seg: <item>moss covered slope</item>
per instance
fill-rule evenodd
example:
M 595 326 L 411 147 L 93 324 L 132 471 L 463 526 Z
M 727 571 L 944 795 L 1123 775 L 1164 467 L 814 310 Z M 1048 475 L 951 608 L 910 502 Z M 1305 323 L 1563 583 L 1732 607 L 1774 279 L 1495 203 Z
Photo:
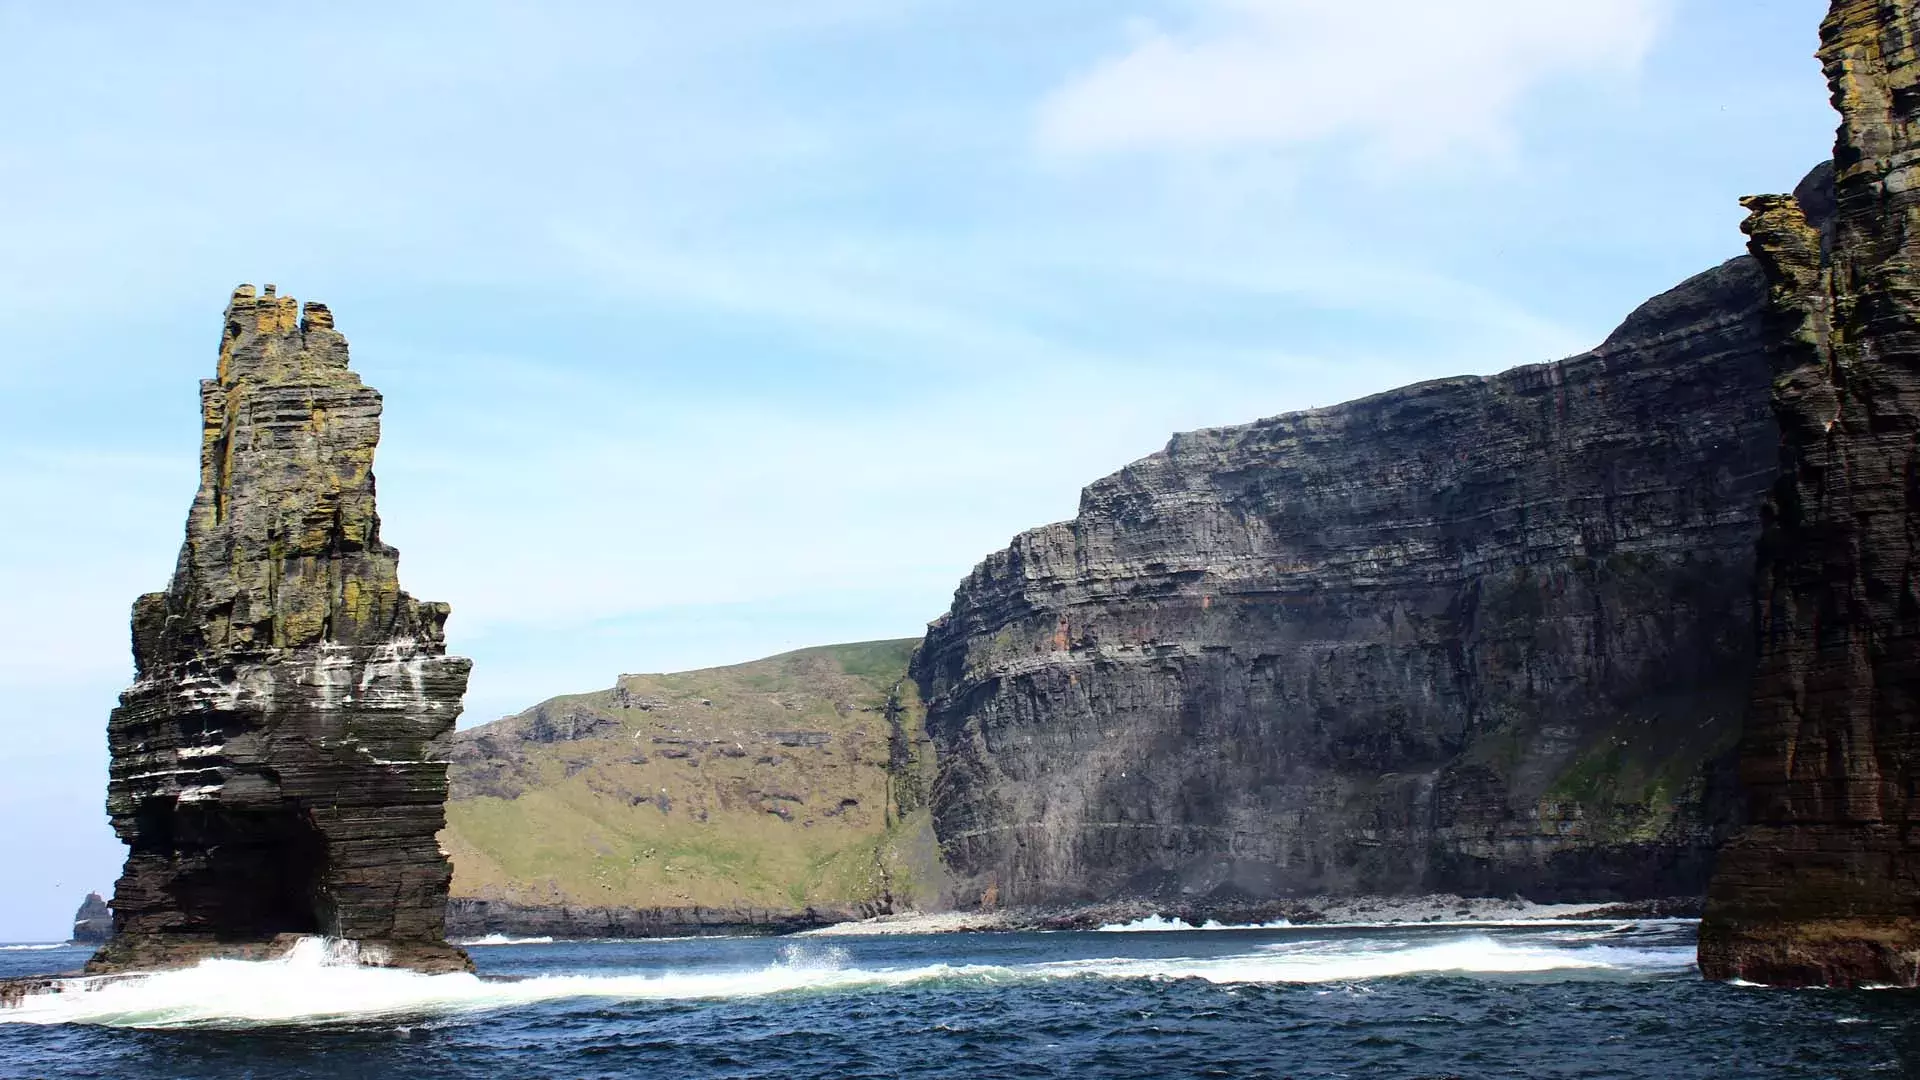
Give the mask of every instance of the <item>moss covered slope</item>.
M 916 639 L 809 648 L 741 665 L 673 674 L 621 676 L 613 689 L 552 698 L 515 716 L 456 735 L 452 755 L 452 799 L 442 840 L 455 865 L 453 896 L 545 906 L 798 909 L 827 906 L 874 913 L 909 906 L 936 890 L 937 860 L 924 804 L 933 766 L 920 701 L 905 673 Z

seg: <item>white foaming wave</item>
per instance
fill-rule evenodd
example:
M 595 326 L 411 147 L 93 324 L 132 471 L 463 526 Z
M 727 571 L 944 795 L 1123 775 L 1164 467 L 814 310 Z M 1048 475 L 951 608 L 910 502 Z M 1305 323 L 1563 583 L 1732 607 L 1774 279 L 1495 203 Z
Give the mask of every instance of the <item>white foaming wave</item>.
M 1284 919 L 1258 924 L 1224 924 L 1212 919 L 1198 926 L 1179 920 L 1152 915 L 1124 923 L 1107 924 L 1096 928 L 1096 932 L 1138 932 L 1212 930 L 1248 931 L 1290 929 L 1321 930 L 1344 929 L 1449 929 L 1515 929 L 1598 928 L 1625 929 L 1634 927 L 1693 926 L 1700 922 L 1699 918 L 1669 917 L 1623 919 L 1611 918 L 1430 919 L 1426 920 L 1335 921 L 1295 924 Z
M 1583 970 L 1640 973 L 1683 970 L 1693 963 L 1692 948 L 1630 948 L 1603 946 L 1571 948 L 1505 943 L 1483 935 L 1427 944 L 1405 944 L 1388 948 L 1356 948 L 1354 942 L 1317 942 L 1307 946 L 1268 945 L 1249 955 L 1199 959 L 1117 959 L 1061 962 L 1044 967 L 1061 974 L 1091 974 L 1111 977 L 1198 978 L 1217 983 L 1304 983 L 1351 982 L 1424 974 L 1517 974 Z
M 1167 919 L 1155 914 L 1128 922 L 1107 924 L 1096 928 L 1096 932 L 1162 932 L 1236 930 L 1244 931 L 1255 930 L 1290 929 L 1295 925 L 1284 919 L 1255 924 L 1225 924 L 1215 920 L 1209 920 L 1197 926 L 1178 919 Z
M 61 949 L 73 947 L 82 948 L 86 946 L 77 946 L 70 943 L 24 943 L 20 944 L 0 944 L 0 951 L 40 951 Z
M 455 942 L 462 947 L 553 944 L 554 940 L 551 936 L 515 937 L 497 933 L 491 933 L 481 937 Z
M 844 968 L 844 950 L 813 953 L 787 948 L 780 962 L 750 970 L 616 975 L 552 975 L 517 980 L 485 979 L 466 973 L 432 975 L 353 964 L 335 943 L 307 938 L 282 958 L 266 961 L 210 959 L 191 967 L 146 975 L 64 979 L 60 992 L 30 995 L 14 1008 L 0 1008 L 0 1023 L 54 1024 L 81 1023 L 143 1028 L 236 1027 L 298 1023 L 361 1022 L 431 1014 L 470 1012 L 570 999 L 607 999 L 631 1001 L 729 999 L 797 991 L 892 985 L 987 970 L 942 965 L 877 971 Z
M 787 946 L 776 963 L 753 969 L 655 973 L 551 975 L 516 980 L 486 979 L 465 973 L 431 975 L 350 964 L 341 950 L 318 938 L 303 942 L 285 957 L 269 961 L 206 960 L 191 968 L 142 975 L 66 980 L 62 992 L 30 995 L 14 1008 L 0 1008 L 0 1023 L 54 1024 L 77 1023 L 146 1028 L 224 1027 L 378 1021 L 429 1015 L 466 1013 L 566 1000 L 667 1001 L 751 998 L 775 994 L 893 987 L 944 979 L 988 983 L 1086 977 L 1166 981 L 1195 978 L 1218 984 L 1305 984 L 1355 982 L 1428 973 L 1493 974 L 1604 970 L 1632 972 L 1683 968 L 1691 963 L 1691 950 L 1513 945 L 1480 936 L 1425 944 L 1320 941 L 1292 950 L 1203 958 L 1116 958 L 1009 965 L 931 965 L 872 969 L 849 967 L 847 951 Z
M 1395 920 L 1359 922 L 1331 921 L 1310 924 L 1315 929 L 1527 929 L 1671 926 L 1696 926 L 1701 919 L 1684 917 L 1626 918 L 1546 918 Z

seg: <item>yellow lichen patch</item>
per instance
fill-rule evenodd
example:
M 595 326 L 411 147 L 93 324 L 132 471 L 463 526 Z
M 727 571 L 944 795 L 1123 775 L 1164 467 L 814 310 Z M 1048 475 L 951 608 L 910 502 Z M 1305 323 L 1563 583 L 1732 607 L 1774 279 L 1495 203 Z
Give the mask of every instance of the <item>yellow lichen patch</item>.
M 340 607 L 341 613 L 346 620 L 357 624 L 366 622 L 371 610 L 371 600 L 357 579 L 349 578 L 343 583 Z
M 313 557 L 301 557 L 287 561 L 286 575 L 279 593 L 276 615 L 276 644 L 289 647 L 312 643 L 323 639 L 329 614 L 328 591 L 323 579 L 324 567 L 321 560 Z
M 376 627 L 382 613 L 391 610 L 398 591 L 383 588 L 378 577 L 366 579 L 356 576 L 349 576 L 343 581 L 338 604 L 333 616 L 333 636 L 335 640 L 354 641 Z
M 298 325 L 298 306 L 294 298 L 269 296 L 255 303 L 256 328 L 260 333 L 280 334 L 289 332 Z

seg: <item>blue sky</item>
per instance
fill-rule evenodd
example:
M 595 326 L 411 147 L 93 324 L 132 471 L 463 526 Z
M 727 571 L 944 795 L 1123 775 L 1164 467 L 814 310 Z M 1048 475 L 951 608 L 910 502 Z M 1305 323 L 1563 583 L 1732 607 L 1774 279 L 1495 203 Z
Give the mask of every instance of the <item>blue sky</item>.
M 1787 189 L 1830 148 L 1834 121 L 1813 59 L 1820 0 L 1372 0 L 826 0 L 499 4 L 0 3 L 0 436 L 0 745 L 0 940 L 58 938 L 85 890 L 110 890 L 122 853 L 104 822 L 104 718 L 128 676 L 127 605 L 167 581 L 196 479 L 197 380 L 212 373 L 224 298 L 243 280 L 331 304 L 363 377 L 387 396 L 380 507 L 409 592 L 452 603 L 451 647 L 477 661 L 466 723 L 487 721 L 550 695 L 609 685 L 616 674 L 735 662 L 802 645 L 918 634 L 974 562 L 1024 528 L 1072 516 L 1079 486 L 1161 446 L 1169 433 L 1334 402 L 1428 377 L 1493 371 L 1589 348 L 1640 300 L 1741 251 L 1739 195 Z

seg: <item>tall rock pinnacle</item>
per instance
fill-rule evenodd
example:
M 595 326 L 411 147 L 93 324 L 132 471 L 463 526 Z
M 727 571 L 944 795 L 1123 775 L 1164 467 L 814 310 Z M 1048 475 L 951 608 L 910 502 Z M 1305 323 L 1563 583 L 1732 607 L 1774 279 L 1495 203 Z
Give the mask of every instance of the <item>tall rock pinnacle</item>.
M 1835 0 L 1821 30 L 1820 55 L 1841 120 L 1833 165 L 1833 197 L 1809 184 L 1795 195 L 1747 198 L 1749 246 L 1769 275 L 1774 407 L 1782 432 L 1782 473 L 1769 499 L 1759 565 L 1760 654 L 1741 755 L 1751 823 L 1721 855 L 1701 932 L 1700 966 L 1706 976 L 1786 984 L 1920 984 L 1920 270 L 1920 61 L 1920 8 L 1914 0 Z
M 237 288 L 227 309 L 217 379 L 202 381 L 201 478 L 170 587 L 137 599 L 131 620 L 136 677 L 110 718 L 109 814 L 130 852 L 114 898 L 115 935 L 89 967 L 108 971 L 170 965 L 214 955 L 268 956 L 295 935 L 319 934 L 359 942 L 362 962 L 443 970 L 469 967 L 465 955 L 445 944 L 442 921 L 451 868 L 435 837 L 443 825 L 447 764 L 429 751 L 451 730 L 460 711 L 471 663 L 444 653 L 445 604 L 414 601 L 398 586 L 396 550 L 380 542 L 372 463 L 379 436 L 381 397 L 349 370 L 347 346 L 325 306 L 277 296 L 270 286 Z

